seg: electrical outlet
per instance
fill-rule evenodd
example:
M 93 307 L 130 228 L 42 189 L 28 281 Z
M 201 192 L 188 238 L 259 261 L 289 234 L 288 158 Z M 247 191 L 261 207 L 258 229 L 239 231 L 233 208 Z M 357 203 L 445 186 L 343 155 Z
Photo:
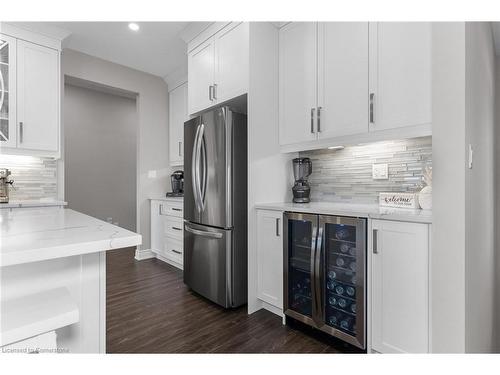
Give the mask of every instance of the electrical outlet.
M 149 170 L 148 173 L 148 178 L 153 179 L 157 177 L 157 171 L 155 170 Z
M 388 179 L 388 164 L 384 163 L 385 164 L 372 164 L 372 178 L 376 180 L 387 179 Z

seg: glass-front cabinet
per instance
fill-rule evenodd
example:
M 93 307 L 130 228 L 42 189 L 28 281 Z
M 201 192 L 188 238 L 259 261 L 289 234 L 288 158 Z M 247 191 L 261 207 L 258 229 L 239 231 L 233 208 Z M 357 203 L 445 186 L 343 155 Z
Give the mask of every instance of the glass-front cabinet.
M 15 116 L 16 84 L 16 77 L 15 73 L 16 63 L 16 39 L 0 34 L 0 147 L 16 147 L 16 121 Z
M 285 239 L 284 245 L 285 279 L 285 315 L 301 321 L 362 349 L 366 348 L 365 280 L 366 276 L 366 219 L 349 217 L 292 213 L 285 213 L 284 227 Z

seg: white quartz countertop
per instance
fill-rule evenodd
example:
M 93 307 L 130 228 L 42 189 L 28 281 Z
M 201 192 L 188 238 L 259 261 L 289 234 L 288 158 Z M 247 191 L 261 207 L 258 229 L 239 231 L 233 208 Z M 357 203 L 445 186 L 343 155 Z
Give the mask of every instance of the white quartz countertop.
M 7 203 L 0 203 L 0 208 L 19 208 L 40 207 L 66 206 L 68 202 L 57 200 L 45 200 L 11 200 Z
M 138 234 L 70 209 L 27 208 L 22 210 L 0 210 L 0 267 L 8 266 L 39 261 L 98 252 L 140 245 L 143 237 Z
M 400 221 L 423 223 L 432 223 L 432 210 L 406 209 L 381 207 L 377 204 L 342 203 L 326 202 L 314 202 L 302 204 L 289 202 L 282 203 L 262 203 L 254 205 L 256 209 L 261 209 L 307 213 L 346 216 L 362 217 L 374 219 L 382 219 Z
M 183 201 L 183 197 L 168 197 L 164 196 L 162 197 L 158 197 L 150 198 L 150 200 L 168 201 L 178 202 L 182 202 Z

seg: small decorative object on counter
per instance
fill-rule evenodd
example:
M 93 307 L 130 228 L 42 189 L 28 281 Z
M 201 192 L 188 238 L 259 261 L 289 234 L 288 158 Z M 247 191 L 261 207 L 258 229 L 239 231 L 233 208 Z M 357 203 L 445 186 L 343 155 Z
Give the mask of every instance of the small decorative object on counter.
M 426 186 L 419 192 L 418 199 L 419 204 L 422 209 L 432 209 L 432 167 L 426 167 L 423 174 L 423 179 Z
M 402 208 L 417 209 L 418 207 L 418 193 L 396 192 L 380 192 L 379 195 L 379 206 Z

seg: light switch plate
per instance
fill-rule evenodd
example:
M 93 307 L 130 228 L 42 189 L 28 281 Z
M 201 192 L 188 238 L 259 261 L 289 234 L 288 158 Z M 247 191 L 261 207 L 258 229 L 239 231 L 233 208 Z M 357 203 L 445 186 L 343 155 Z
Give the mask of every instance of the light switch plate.
M 372 164 L 372 178 L 376 180 L 384 179 L 388 179 L 388 164 Z
M 157 173 L 156 170 L 149 170 L 148 173 L 148 178 L 152 179 L 157 177 Z

